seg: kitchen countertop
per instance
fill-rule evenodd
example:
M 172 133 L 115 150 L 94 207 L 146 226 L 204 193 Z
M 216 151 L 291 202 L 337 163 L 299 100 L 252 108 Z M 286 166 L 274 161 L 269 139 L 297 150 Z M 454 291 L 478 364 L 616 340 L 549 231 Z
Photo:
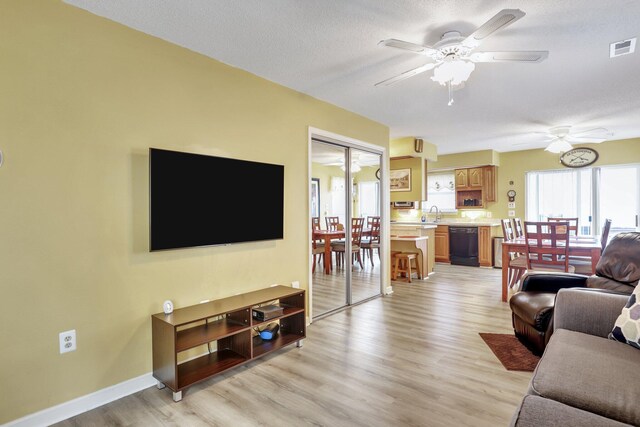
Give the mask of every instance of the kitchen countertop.
M 428 240 L 428 236 L 405 236 L 391 235 L 390 238 L 393 241 L 413 241 Z
M 410 226 L 414 227 L 419 226 L 424 226 L 424 228 L 434 228 L 438 225 L 457 226 L 463 226 L 478 227 L 482 226 L 497 227 L 501 226 L 499 221 L 482 221 L 484 222 L 476 221 L 464 221 L 446 220 L 447 219 L 436 222 L 404 222 L 406 221 L 397 222 L 391 221 L 391 227 L 398 226 L 402 227 L 405 226 Z

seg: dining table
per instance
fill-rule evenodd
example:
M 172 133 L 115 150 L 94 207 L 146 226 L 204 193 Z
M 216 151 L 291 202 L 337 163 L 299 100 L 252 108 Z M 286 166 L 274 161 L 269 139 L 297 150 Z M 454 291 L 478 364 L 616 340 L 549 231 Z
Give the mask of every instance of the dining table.
M 344 239 L 346 236 L 346 230 L 327 230 L 317 229 L 313 231 L 313 240 L 324 240 L 324 270 L 326 274 L 329 274 L 331 270 L 331 241 L 334 240 Z M 371 229 L 367 228 L 362 230 L 362 235 L 367 236 L 371 234 Z
M 568 250 L 569 256 L 589 257 L 591 261 L 591 272 L 595 274 L 595 269 L 601 255 L 602 248 L 600 239 L 590 236 L 572 236 L 569 240 L 569 248 Z M 508 288 L 508 273 L 510 258 L 510 253 L 526 253 L 526 242 L 524 236 L 510 240 L 504 240 L 502 244 L 502 291 L 501 298 L 503 302 L 507 302 Z

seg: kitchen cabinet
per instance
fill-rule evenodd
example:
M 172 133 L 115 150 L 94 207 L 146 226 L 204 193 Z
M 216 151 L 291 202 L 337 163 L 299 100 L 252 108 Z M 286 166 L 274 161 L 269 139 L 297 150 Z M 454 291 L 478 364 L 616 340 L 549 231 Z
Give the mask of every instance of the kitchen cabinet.
M 496 166 L 485 166 L 480 167 L 455 170 L 456 184 L 456 208 L 461 209 L 485 208 L 487 202 L 494 202 L 497 200 L 496 183 Z
M 455 172 L 455 185 L 456 189 L 466 189 L 468 186 L 468 169 L 456 169 Z
M 478 226 L 478 259 L 480 266 L 485 267 L 491 267 L 492 265 L 491 227 L 487 226 Z
M 483 194 L 485 202 L 493 202 L 497 201 L 497 193 L 496 188 L 497 176 L 497 170 L 495 166 L 484 166 L 483 169 Z
M 441 262 L 448 263 L 450 262 L 449 253 L 449 227 L 445 225 L 438 225 L 435 231 L 435 262 Z
M 483 184 L 483 168 L 469 168 L 468 171 L 468 184 L 469 188 L 482 188 Z

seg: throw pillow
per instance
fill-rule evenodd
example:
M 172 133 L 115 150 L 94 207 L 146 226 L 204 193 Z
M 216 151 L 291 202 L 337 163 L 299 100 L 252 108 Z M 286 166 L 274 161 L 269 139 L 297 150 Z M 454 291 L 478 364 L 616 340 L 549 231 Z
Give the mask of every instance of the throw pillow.
M 625 306 L 616 321 L 613 329 L 609 336 L 610 339 L 616 340 L 630 345 L 636 348 L 640 349 L 640 285 L 637 285 L 634 290 Z

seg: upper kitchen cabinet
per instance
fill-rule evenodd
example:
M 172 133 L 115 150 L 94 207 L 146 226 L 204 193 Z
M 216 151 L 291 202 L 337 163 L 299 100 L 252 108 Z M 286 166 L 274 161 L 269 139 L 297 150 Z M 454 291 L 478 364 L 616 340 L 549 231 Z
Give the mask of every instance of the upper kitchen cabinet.
M 496 202 L 496 166 L 485 166 L 479 167 L 460 169 L 455 169 L 456 191 L 456 207 L 460 209 L 485 208 L 487 202 Z
M 390 159 L 391 180 L 391 202 L 416 201 L 423 201 L 427 200 L 427 187 L 426 183 L 427 177 L 427 167 L 426 160 L 420 157 L 409 157 L 405 158 Z
M 482 188 L 483 184 L 483 168 L 477 168 L 455 169 L 455 177 L 456 189 Z

